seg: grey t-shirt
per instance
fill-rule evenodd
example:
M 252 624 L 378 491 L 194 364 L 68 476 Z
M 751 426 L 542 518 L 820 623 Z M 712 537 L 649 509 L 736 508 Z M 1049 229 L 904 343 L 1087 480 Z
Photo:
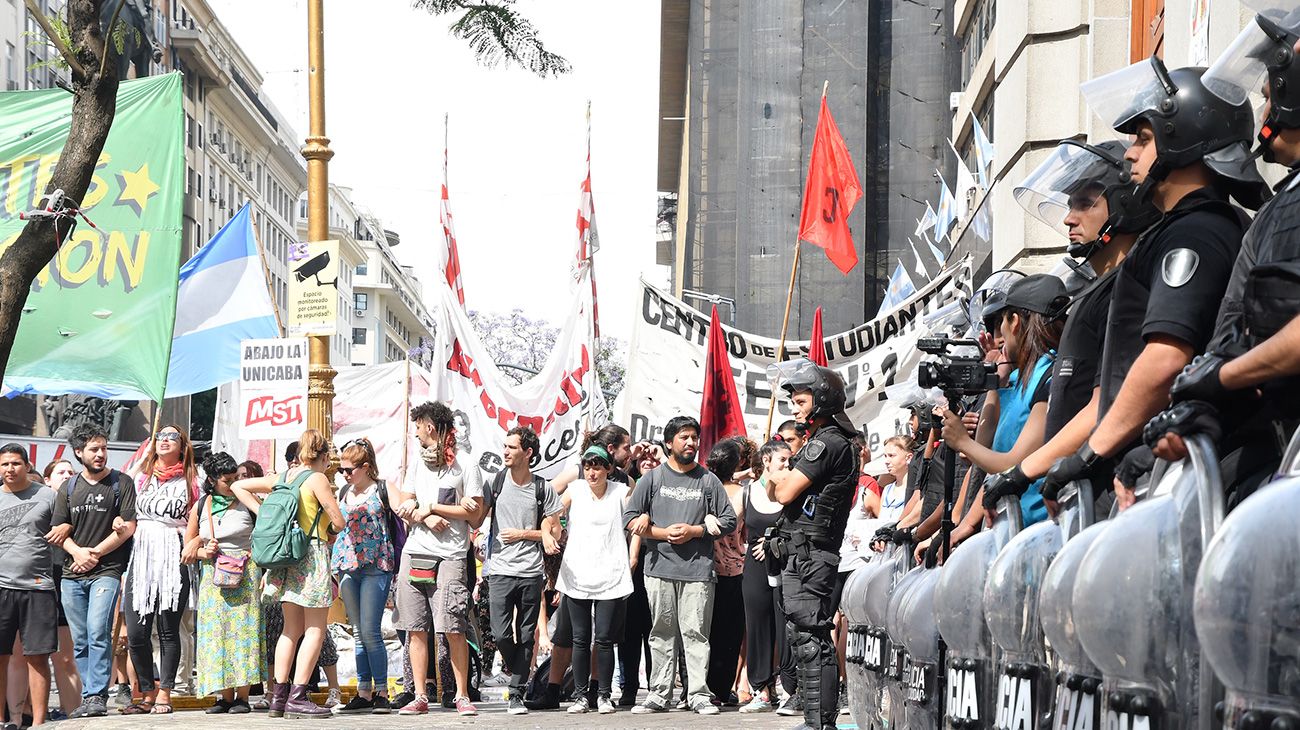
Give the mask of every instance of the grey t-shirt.
M 674 524 L 703 525 L 706 514 L 713 514 L 719 522 L 721 534 L 715 537 L 706 531 L 704 536 L 676 545 L 664 540 L 647 539 L 645 575 L 668 580 L 714 582 L 713 540 L 736 529 L 737 520 L 727 494 L 718 478 L 697 463 L 690 472 L 680 473 L 663 464 L 645 475 L 638 481 L 625 509 L 623 521 L 625 526 L 639 515 L 649 513 L 653 526 L 665 528 Z
M 41 484 L 33 484 L 17 494 L 0 488 L 0 588 L 20 590 L 54 591 L 51 547 L 43 537 L 51 529 L 56 491 Z
M 487 569 L 492 576 L 539 577 L 543 575 L 543 549 L 541 541 L 523 540 L 508 544 L 501 542 L 500 535 L 504 530 L 513 529 L 538 530 L 536 490 L 531 479 L 524 485 L 516 484 L 507 469 L 500 476 L 494 477 L 486 491 L 490 493 L 498 478 L 504 479 L 496 504 L 491 505 L 493 513 L 490 519 L 496 519 L 489 550 L 490 561 Z M 545 517 L 562 512 L 563 506 L 559 497 L 549 484 L 543 484 L 542 512 Z

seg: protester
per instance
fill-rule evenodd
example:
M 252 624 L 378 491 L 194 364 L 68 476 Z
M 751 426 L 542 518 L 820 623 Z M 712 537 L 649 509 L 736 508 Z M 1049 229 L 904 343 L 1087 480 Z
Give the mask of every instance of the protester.
M 431 630 L 447 638 L 456 688 L 454 704 L 459 715 L 470 716 L 478 714 L 468 695 L 469 650 L 465 635 L 470 629 L 468 576 L 466 570 L 470 523 L 482 521 L 483 487 L 481 474 L 476 463 L 460 464 L 456 455 L 454 416 L 446 404 L 428 401 L 411 410 L 424 468 L 415 468 L 410 490 L 403 488 L 398 513 L 411 527 L 399 567 L 396 601 L 400 618 L 399 627 L 407 631 L 414 687 L 422 692 L 400 710 L 400 714 L 425 714 L 428 709 L 428 696 L 424 694 L 429 652 L 429 634 Z
M 649 644 L 649 635 L 652 621 L 644 577 L 646 543 L 640 536 L 628 534 L 628 549 L 633 575 L 633 592 L 628 598 L 622 638 L 617 649 L 620 678 L 620 695 L 617 706 L 630 708 L 635 705 L 640 688 L 639 676 L 644 656 L 646 676 L 652 673 Z M 641 476 L 660 465 L 664 459 L 663 445 L 654 441 L 642 441 L 633 447 L 627 467 L 629 474 L 639 480 Z
M 78 670 L 83 682 L 81 705 L 69 715 L 73 718 L 104 716 L 107 712 L 106 700 L 112 662 L 112 632 L 114 612 L 123 574 L 131 555 L 131 540 L 136 528 L 136 490 L 124 474 L 107 466 L 107 433 L 93 424 L 82 424 L 75 429 L 68 440 L 74 454 L 83 466 L 82 472 L 62 490 L 62 498 L 55 500 L 53 528 L 45 538 L 52 544 L 59 545 L 65 551 L 62 601 L 73 639 Z
M 567 709 L 571 713 L 586 713 L 592 708 L 587 694 L 592 673 L 592 646 L 594 641 L 597 684 L 596 710 L 603 715 L 616 711 L 611 699 L 615 644 L 621 639 L 627 597 L 634 589 L 622 523 L 624 508 L 630 489 L 625 483 L 609 480 L 614 459 L 604 447 L 593 444 L 584 451 L 582 458 L 584 479 L 572 482 L 562 497 L 569 527 L 569 544 L 557 582 L 557 590 L 564 595 L 573 635 L 572 663 L 575 686 L 574 703 Z
M 795 678 L 786 643 L 785 618 L 781 607 L 779 586 L 773 586 L 769 580 L 769 567 L 763 541 L 768 531 L 774 529 L 780 516 L 781 505 L 767 497 L 765 483 L 771 473 L 786 469 L 791 453 L 790 446 L 784 440 L 774 439 L 763 446 L 759 453 L 763 475 L 743 489 L 744 519 L 747 547 L 742 582 L 746 636 L 746 657 L 747 677 L 752 693 L 752 699 L 739 709 L 744 713 L 767 712 L 776 708 L 778 699 L 776 685 L 778 674 L 792 708 L 798 703 Z
M 330 462 L 330 445 L 319 431 L 307 429 L 298 442 L 297 459 L 301 465 L 292 467 L 283 473 L 233 482 L 232 491 L 244 504 L 248 501 L 241 491 L 254 495 L 270 493 L 277 486 L 287 486 L 297 492 L 296 524 L 308 538 L 306 553 L 297 564 L 269 570 L 266 575 L 267 593 L 280 603 L 283 614 L 283 627 L 276 645 L 269 716 L 299 719 L 318 719 L 330 716 L 330 711 L 313 703 L 307 695 L 307 686 L 318 660 L 327 630 L 328 610 L 334 598 L 329 569 L 329 541 L 345 524 L 332 488 L 325 474 Z M 259 516 L 265 518 L 266 512 L 260 509 Z
M 50 711 L 51 719 L 71 713 L 79 706 L 82 690 L 81 678 L 76 665 L 74 644 L 62 603 L 62 588 L 63 566 L 66 554 L 60 547 L 53 547 L 53 576 L 57 603 L 58 649 L 51 657 L 54 679 L 58 689 L 61 711 Z M 57 499 L 65 499 L 63 491 L 65 485 L 69 487 L 77 472 L 70 461 L 60 459 L 50 462 L 42 472 L 45 484 L 56 492 Z M 16 668 L 11 660 L 11 670 Z
M 525 686 L 531 669 L 535 633 L 543 594 L 543 552 L 558 553 L 559 515 L 563 509 L 560 499 L 544 479 L 530 471 L 530 464 L 541 450 L 537 435 L 528 427 L 515 427 L 506 434 L 503 449 L 503 467 L 492 480 L 488 505 L 490 513 L 485 566 L 488 576 L 492 633 L 504 667 L 511 674 L 507 710 L 508 714 L 526 714 L 529 710 L 524 704 Z
M 789 445 L 793 455 L 798 453 L 806 441 L 807 429 L 795 420 L 791 419 L 783 422 L 778 427 L 776 433 L 783 441 Z
M 56 494 L 30 479 L 31 465 L 25 448 L 21 444 L 10 443 L 0 446 L 0 521 L 6 526 L 0 544 L 0 698 L 4 697 L 10 656 L 15 651 L 15 640 L 21 636 L 31 701 L 32 726 L 46 723 L 50 684 L 49 657 L 57 648 L 58 637 L 57 626 L 49 619 L 57 613 L 52 568 L 51 547 L 44 537 L 52 531 Z
M 732 511 L 736 516 L 736 528 L 728 535 L 717 537 L 714 544 L 714 570 L 716 577 L 709 636 L 710 654 L 706 681 L 716 703 L 730 707 L 740 702 L 734 691 L 738 664 L 745 635 L 743 587 L 743 573 L 746 556 L 743 490 L 736 477 L 737 473 L 748 470 L 750 465 L 743 462 L 742 439 L 726 439 L 715 444 L 708 456 L 708 470 L 721 482 Z
M 686 658 L 688 685 L 683 688 L 691 709 L 700 714 L 716 714 L 719 710 L 711 702 L 706 678 L 709 660 L 709 635 L 714 584 L 713 540 L 736 529 L 736 517 L 720 481 L 696 462 L 700 424 L 693 418 L 678 415 L 666 424 L 664 434 L 670 453 L 669 461 L 645 475 L 630 499 L 623 517 L 628 530 L 648 541 L 646 560 L 646 584 L 653 620 L 650 638 L 653 663 L 653 675 L 646 700 L 632 710 L 636 713 L 666 712 L 671 701 L 678 655 L 676 641 L 681 640 Z M 712 534 L 704 525 L 706 515 L 712 515 L 718 523 L 719 535 Z
M 337 579 L 339 594 L 345 605 L 355 644 L 357 694 L 338 710 L 339 714 L 388 714 L 392 710 L 387 696 L 388 658 L 381 631 L 383 613 L 397 561 L 391 505 L 400 503 L 400 492 L 379 478 L 374 447 L 368 439 L 361 438 L 345 444 L 340 454 L 339 472 L 345 481 L 338 498 L 346 525 L 333 545 L 330 566 Z
M 249 700 L 250 685 L 265 681 L 262 652 L 264 624 L 257 587 L 256 567 L 250 561 L 251 537 L 260 502 L 246 490 L 235 493 L 230 485 L 237 480 L 238 468 L 233 458 L 225 452 L 213 452 L 204 457 L 202 494 L 190 510 L 182 559 L 188 564 L 199 563 L 197 619 L 197 678 L 195 694 L 201 697 L 215 693 L 219 696 L 207 714 L 244 714 L 251 711 Z

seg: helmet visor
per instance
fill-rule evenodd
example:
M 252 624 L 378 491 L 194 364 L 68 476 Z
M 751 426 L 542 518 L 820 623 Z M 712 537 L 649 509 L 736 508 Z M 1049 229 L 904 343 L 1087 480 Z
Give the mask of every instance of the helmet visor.
M 1151 61 L 1146 59 L 1127 67 L 1090 80 L 1081 84 L 1080 89 L 1087 105 L 1106 125 L 1123 134 L 1135 133 L 1129 126 L 1136 116 L 1143 112 L 1157 109 L 1160 102 L 1168 94 L 1156 73 Z
M 801 357 L 797 359 L 783 361 L 769 365 L 766 372 L 767 379 L 774 392 L 779 392 L 777 389 L 784 385 L 790 388 L 792 392 L 805 388 L 813 382 L 816 366 L 809 359 Z
M 1013 197 L 1028 213 L 1062 235 L 1068 234 L 1064 222 L 1071 210 L 1087 210 L 1097 204 L 1107 187 L 1118 182 L 1119 167 L 1083 146 L 1071 143 L 1062 143 L 1055 148 L 1042 163 L 1013 190 Z

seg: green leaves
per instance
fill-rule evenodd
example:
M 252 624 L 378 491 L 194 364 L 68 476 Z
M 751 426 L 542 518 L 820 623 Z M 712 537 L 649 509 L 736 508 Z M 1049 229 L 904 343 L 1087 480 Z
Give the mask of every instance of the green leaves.
M 516 65 L 540 76 L 556 76 L 571 72 L 571 66 L 565 58 L 546 49 L 531 22 L 513 7 L 515 0 L 500 0 L 496 2 L 461 0 L 414 0 L 414 6 L 425 9 L 436 15 L 461 14 L 449 28 L 453 36 L 466 42 L 480 63 L 490 68 L 502 65 Z

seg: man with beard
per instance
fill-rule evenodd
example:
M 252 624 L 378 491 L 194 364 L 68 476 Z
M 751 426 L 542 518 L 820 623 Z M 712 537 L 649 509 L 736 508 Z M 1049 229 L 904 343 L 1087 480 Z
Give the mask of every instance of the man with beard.
M 706 682 L 709 662 L 709 638 L 715 580 L 712 541 L 736 528 L 736 516 L 720 480 L 696 462 L 700 425 L 694 418 L 678 415 L 665 424 L 664 436 L 671 458 L 642 477 L 627 504 L 623 517 L 627 529 L 647 542 L 644 573 L 652 620 L 650 638 L 652 675 L 648 680 L 648 697 L 631 711 L 638 714 L 666 712 L 671 702 L 677 664 L 676 642 L 679 636 L 686 656 L 687 682 L 685 693 L 691 710 L 704 715 L 718 714 Z M 717 535 L 705 527 L 705 519 L 712 514 L 719 526 Z

